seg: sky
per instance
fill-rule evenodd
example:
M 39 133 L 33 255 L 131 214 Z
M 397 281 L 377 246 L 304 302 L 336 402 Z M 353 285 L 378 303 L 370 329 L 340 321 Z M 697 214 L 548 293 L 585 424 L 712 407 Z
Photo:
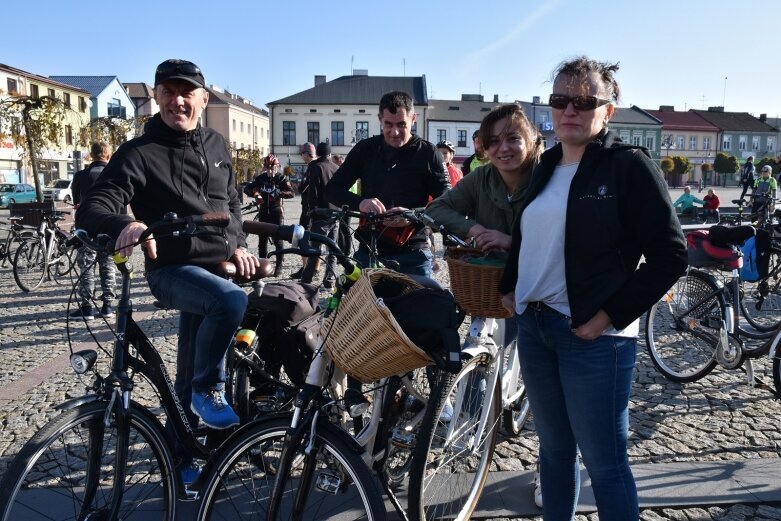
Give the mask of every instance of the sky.
M 488 101 L 498 94 L 500 101 L 548 99 L 552 71 L 562 60 L 583 54 L 604 61 L 621 63 L 617 78 L 623 94 L 619 106 L 658 109 L 659 105 L 672 105 L 678 110 L 724 105 L 726 110 L 781 117 L 781 50 L 775 28 L 781 16 L 781 2 L 774 0 L 649 0 L 512 0 L 395 2 L 336 0 L 330 2 L 258 0 L 215 1 L 191 0 L 112 2 L 94 0 L 64 0 L 57 2 L 14 2 L 10 9 L 18 23 L 3 23 L 4 43 L 0 51 L 0 63 L 42 75 L 115 75 L 123 82 L 153 82 L 155 65 L 168 58 L 184 58 L 199 64 L 209 84 L 216 84 L 261 106 L 314 86 L 314 75 L 325 75 L 328 81 L 351 73 L 351 69 L 367 69 L 371 76 L 425 76 L 430 99 L 460 99 L 461 94 L 483 94 Z

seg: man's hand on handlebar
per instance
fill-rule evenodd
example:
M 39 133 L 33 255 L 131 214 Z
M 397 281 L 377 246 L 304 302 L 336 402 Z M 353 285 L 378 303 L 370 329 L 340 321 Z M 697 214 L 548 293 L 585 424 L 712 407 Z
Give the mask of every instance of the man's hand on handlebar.
M 385 206 L 379 199 L 373 198 L 368 199 L 364 199 L 360 202 L 359 206 L 359 210 L 364 213 L 372 213 L 381 214 L 386 212 Z
M 235 265 L 239 276 L 249 278 L 256 274 L 256 269 L 260 267 L 260 260 L 253 254 L 242 248 L 237 248 L 232 256 L 229 260 Z
M 138 221 L 135 221 L 128 224 L 121 232 L 117 238 L 116 245 L 120 254 L 126 257 L 131 257 L 133 250 L 133 246 L 139 239 L 142 234 L 147 228 L 146 224 Z M 157 259 L 156 244 L 154 237 L 150 235 L 147 240 L 141 247 L 145 248 L 150 259 Z

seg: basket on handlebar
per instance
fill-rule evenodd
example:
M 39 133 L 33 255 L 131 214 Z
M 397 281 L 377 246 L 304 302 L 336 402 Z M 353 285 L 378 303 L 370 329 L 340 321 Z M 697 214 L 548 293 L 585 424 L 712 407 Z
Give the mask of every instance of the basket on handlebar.
M 456 300 L 463 310 L 473 316 L 492 318 L 508 318 L 513 314 L 501 305 L 501 295 L 498 290 L 499 281 L 504 267 L 498 266 L 469 263 L 466 259 L 470 257 L 482 257 L 483 253 L 479 249 L 465 248 L 448 248 L 445 253 L 444 258 L 448 266 L 450 282 L 450 288 Z
M 368 269 L 363 271 L 358 281 L 343 297 L 337 311 L 326 320 L 322 330 L 326 333 L 325 350 L 339 368 L 349 375 L 365 383 L 410 371 L 433 363 L 431 357 L 412 342 L 402 330 L 390 312 L 375 295 L 373 287 L 382 280 L 388 278 L 405 285 L 404 293 L 423 287 L 418 283 L 402 274 L 386 269 Z

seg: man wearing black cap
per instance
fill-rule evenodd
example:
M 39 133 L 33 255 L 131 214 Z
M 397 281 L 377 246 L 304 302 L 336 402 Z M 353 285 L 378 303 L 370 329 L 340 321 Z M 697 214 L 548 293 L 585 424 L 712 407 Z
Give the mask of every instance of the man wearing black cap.
M 464 176 L 478 167 L 488 163 L 488 161 L 479 138 L 479 129 L 474 131 L 472 136 L 475 153 L 464 160 L 461 170 Z
M 154 96 L 161 110 L 146 125 L 144 134 L 122 145 L 113 156 L 82 203 L 76 215 L 76 225 L 94 235 L 104 233 L 116 238 L 115 244 L 122 254 L 128 256 L 147 225 L 161 220 L 168 211 L 181 217 L 212 212 L 229 212 L 232 218 L 228 227 L 209 235 L 154 238 L 144 244 L 147 280 L 153 295 L 166 306 L 181 311 L 180 318 L 175 389 L 194 428 L 198 417 L 211 428 L 227 428 L 238 423 L 238 417 L 224 399 L 224 356 L 246 308 L 247 296 L 241 288 L 208 270 L 222 261 L 231 260 L 241 275 L 251 276 L 260 266 L 259 260 L 246 250 L 245 238 L 241 230 L 241 208 L 227 144 L 218 132 L 201 126 L 199 120 L 209 98 L 201 71 L 192 61 L 166 60 L 156 68 Z M 121 210 L 129 203 L 133 216 L 122 214 Z M 182 456 L 180 464 L 189 462 Z
M 303 210 L 308 213 L 317 208 L 337 208 L 328 204 L 325 198 L 325 189 L 338 167 L 331 159 L 331 149 L 329 143 L 323 142 L 317 145 L 316 152 L 316 159 L 309 162 L 306 174 L 308 181 L 308 190 L 307 205 Z M 338 224 L 313 217 L 311 228 L 312 232 L 326 235 L 336 241 Z M 326 261 L 326 270 L 323 280 L 323 289 L 332 289 L 335 277 L 334 272 L 336 264 L 335 256 L 328 254 Z M 317 258 L 308 262 L 313 262 L 311 273 L 318 271 L 321 261 Z M 305 268 L 305 272 L 310 271 Z

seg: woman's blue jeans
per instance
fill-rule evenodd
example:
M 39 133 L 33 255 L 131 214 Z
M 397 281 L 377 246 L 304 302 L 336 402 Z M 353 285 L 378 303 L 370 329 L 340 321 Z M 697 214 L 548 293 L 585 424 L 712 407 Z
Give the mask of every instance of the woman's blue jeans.
M 379 258 L 384 261 L 395 261 L 399 263 L 399 267 L 398 271 L 402 273 L 429 277 L 433 277 L 432 260 L 433 256 L 430 248 L 422 248 L 392 255 L 383 255 Z M 369 250 L 362 244 L 355 253 L 354 258 L 359 265 L 363 268 L 369 267 Z
M 629 465 L 627 451 L 628 423 L 628 405 L 636 354 L 636 338 L 602 336 L 592 341 L 583 340 L 572 334 L 569 318 L 549 308 L 535 309 L 528 307 L 517 319 L 520 364 L 540 442 L 540 469 L 545 521 L 568 521 L 573 519 L 579 495 L 580 481 L 577 454 L 578 448 L 591 479 L 600 521 L 631 521 L 639 519 L 638 501 L 636 487 Z

